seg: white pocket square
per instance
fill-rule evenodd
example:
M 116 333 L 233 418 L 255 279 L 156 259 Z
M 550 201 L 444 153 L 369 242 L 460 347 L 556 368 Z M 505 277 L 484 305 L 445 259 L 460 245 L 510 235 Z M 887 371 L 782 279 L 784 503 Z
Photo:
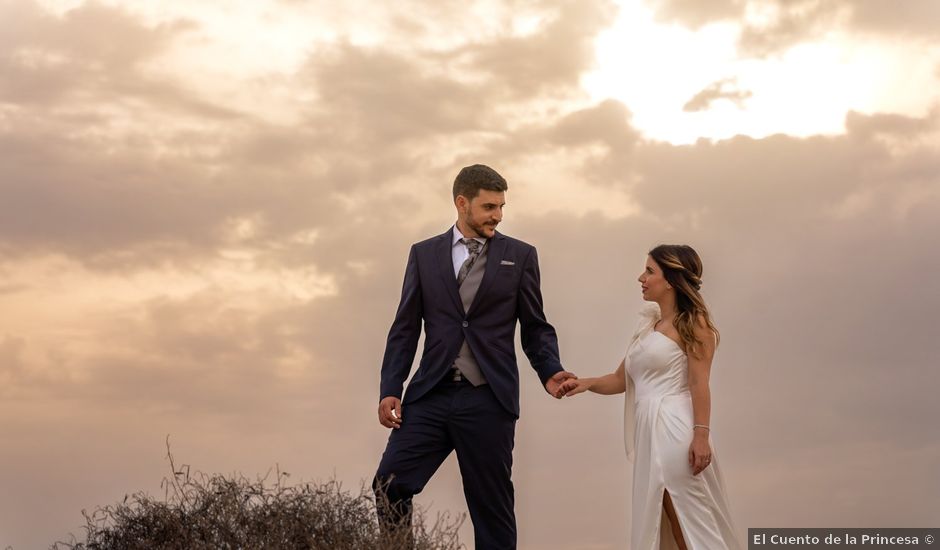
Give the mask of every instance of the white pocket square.
M 508 265 L 510 266 L 515 265 L 515 262 L 507 260 L 501 260 L 500 265 Z

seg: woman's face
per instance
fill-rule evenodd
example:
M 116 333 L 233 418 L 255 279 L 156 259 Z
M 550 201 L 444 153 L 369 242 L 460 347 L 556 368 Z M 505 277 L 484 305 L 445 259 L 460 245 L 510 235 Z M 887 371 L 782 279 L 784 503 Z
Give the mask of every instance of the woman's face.
M 644 270 L 638 278 L 641 285 L 643 298 L 647 301 L 657 301 L 669 292 L 671 292 L 671 287 L 664 277 L 662 270 L 652 257 L 648 256 L 646 262 Z

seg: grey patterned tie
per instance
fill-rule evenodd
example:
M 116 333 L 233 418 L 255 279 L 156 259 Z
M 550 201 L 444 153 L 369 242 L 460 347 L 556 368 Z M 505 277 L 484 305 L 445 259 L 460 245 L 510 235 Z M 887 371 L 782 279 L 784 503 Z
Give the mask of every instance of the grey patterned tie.
M 459 288 L 463 283 L 470 271 L 474 263 L 481 253 L 483 246 L 480 242 L 475 239 L 466 239 L 461 239 L 462 243 L 467 246 L 469 252 L 469 256 L 466 261 L 462 264 L 457 276 L 457 284 Z

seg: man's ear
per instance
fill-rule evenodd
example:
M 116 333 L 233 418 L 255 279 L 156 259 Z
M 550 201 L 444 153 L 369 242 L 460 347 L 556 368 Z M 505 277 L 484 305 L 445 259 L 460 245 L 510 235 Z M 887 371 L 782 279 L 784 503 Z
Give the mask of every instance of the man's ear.
M 458 195 L 455 199 L 455 206 L 461 210 L 465 209 L 469 202 L 469 201 L 466 197 L 462 195 Z

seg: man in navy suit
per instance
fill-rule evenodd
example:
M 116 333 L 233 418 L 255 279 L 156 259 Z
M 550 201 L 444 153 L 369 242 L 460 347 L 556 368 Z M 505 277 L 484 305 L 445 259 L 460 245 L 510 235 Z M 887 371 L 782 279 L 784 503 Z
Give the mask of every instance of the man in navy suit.
M 517 320 L 520 326 L 522 347 L 547 392 L 560 399 L 564 380 L 577 377 L 561 368 L 555 330 L 544 317 L 537 254 L 534 246 L 495 232 L 502 219 L 507 183 L 496 171 L 482 164 L 462 168 L 453 185 L 457 222 L 443 234 L 412 245 L 407 263 L 400 304 L 389 333 L 381 373 L 379 423 L 392 429 L 374 481 L 382 529 L 411 528 L 412 495 L 418 494 L 451 451 L 456 451 L 477 549 L 508 549 L 516 547 L 516 529 L 511 471 L 515 423 L 519 416 L 519 377 L 514 342 Z M 420 365 L 402 399 L 403 386 L 411 369 L 423 323 L 426 334 Z

